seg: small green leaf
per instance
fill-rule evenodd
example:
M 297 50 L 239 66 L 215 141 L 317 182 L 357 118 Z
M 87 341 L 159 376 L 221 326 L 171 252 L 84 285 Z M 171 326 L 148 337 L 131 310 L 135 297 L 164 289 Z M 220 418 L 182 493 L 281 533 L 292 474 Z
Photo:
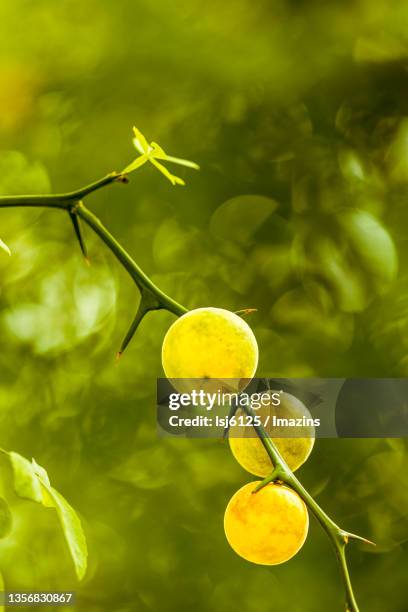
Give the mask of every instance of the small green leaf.
M 133 143 L 140 156 L 137 158 L 123 170 L 121 174 L 129 174 L 144 164 L 148 161 L 153 165 L 174 185 L 184 185 L 185 183 L 181 178 L 174 175 L 167 170 L 168 169 L 156 160 L 168 161 L 179 165 L 198 170 L 199 166 L 194 162 L 172 156 L 168 156 L 164 150 L 155 142 L 148 143 L 146 139 L 140 131 L 135 126 L 133 129 L 135 136 L 133 139 Z
M 198 170 L 200 169 L 200 166 L 196 163 L 189 160 L 184 159 L 171 156 L 167 155 L 165 155 L 162 159 L 164 159 L 169 162 L 173 163 L 193 169 Z M 155 156 L 159 159 L 160 159 L 162 158 L 160 156 Z
M 31 464 L 33 469 L 35 473 L 40 479 L 42 482 L 49 486 L 50 486 L 50 482 L 47 471 L 43 467 L 36 463 L 35 459 L 33 457 L 32 460 Z
M 15 452 L 10 452 L 9 455 L 13 471 L 14 481 L 14 490 L 17 495 L 22 498 L 31 500 L 39 503 L 43 503 L 43 498 L 41 486 L 33 464 L 28 461 L 27 459 Z
M 82 580 L 86 572 L 87 566 L 87 559 L 88 555 L 86 539 L 83 530 L 80 520 L 75 511 L 60 493 L 53 488 L 42 482 L 42 486 L 54 503 L 63 531 L 74 565 L 78 579 Z
M 164 160 L 193 169 L 198 170 L 200 169 L 199 165 L 192 161 L 172 156 L 167 155 L 163 149 L 156 143 L 152 141 L 151 145 L 154 158 Z
M 10 257 L 11 253 L 11 252 L 8 246 L 0 239 L 0 248 L 6 252 Z
M 15 452 L 10 452 L 9 455 L 13 471 L 15 493 L 22 498 L 31 500 L 50 508 L 55 508 L 74 564 L 76 575 L 80 581 L 84 576 L 87 566 L 87 544 L 80 520 L 75 511 L 58 491 L 51 486 L 46 470 L 33 459 L 31 464 L 27 459 Z M 0 534 L 1 532 L 1 506 L 0 508 Z
M 147 154 L 143 154 L 137 158 L 129 165 L 123 170 L 121 174 L 128 174 L 132 172 L 143 165 L 143 164 L 147 162 L 149 158 Z
M 174 185 L 185 185 L 185 182 L 180 178 L 175 175 L 174 175 L 168 171 L 166 167 L 155 159 L 154 157 L 149 157 L 150 161 L 168 180 Z
M 142 133 L 135 127 L 133 127 L 133 130 L 135 137 L 133 140 L 133 142 L 136 148 L 141 154 L 148 153 L 148 152 L 150 148 L 146 139 Z
M 12 526 L 12 515 L 9 506 L 6 501 L 6 500 L 0 497 L 0 538 L 4 538 L 10 533 Z

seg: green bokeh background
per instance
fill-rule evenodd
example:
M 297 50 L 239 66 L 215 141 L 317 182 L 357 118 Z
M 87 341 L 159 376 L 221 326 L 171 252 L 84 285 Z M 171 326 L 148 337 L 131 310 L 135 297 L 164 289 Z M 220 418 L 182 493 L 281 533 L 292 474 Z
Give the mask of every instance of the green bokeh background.
M 408 5 L 403 2 L 310 2 L 230 0 L 137 1 L 18 0 L 0 5 L 0 194 L 72 190 L 132 161 L 131 127 L 135 124 L 170 153 L 198 161 L 201 173 L 180 170 L 188 186 L 174 189 L 151 165 L 135 173 L 129 186 L 114 185 L 91 196 L 87 202 L 158 285 L 188 307 L 258 308 L 249 320 L 260 343 L 260 376 L 406 376 L 408 371 L 407 195 L 408 181 Z M 313 519 L 306 545 L 291 562 L 274 568 L 256 567 L 238 558 L 225 542 L 222 523 L 226 503 L 237 489 L 250 480 L 221 441 L 158 439 L 155 420 L 155 379 L 162 374 L 160 356 L 162 337 L 174 318 L 166 312 L 150 313 L 119 364 L 114 355 L 138 305 L 138 294 L 128 277 L 98 239 L 86 231 L 92 266 L 85 267 L 68 220 L 61 212 L 4 208 L 0 213 L 0 236 L 13 250 L 12 258 L 0 254 L 0 445 L 35 459 L 47 468 L 53 483 L 81 514 L 90 550 L 88 575 L 79 586 L 54 513 L 25 500 L 14 506 L 14 530 L 0 542 L 0 567 L 8 590 L 76 590 L 76 611 L 174 611 L 311 612 L 343 609 L 343 594 L 336 562 L 327 539 Z M 302 481 L 340 525 L 377 541 L 377 549 L 350 545 L 351 573 L 362 611 L 401 612 L 407 609 L 408 471 L 404 440 L 318 440 L 309 462 L 298 471 Z M 375 230 L 363 247 L 342 218 L 356 208 Z M 393 249 L 398 253 L 399 269 L 396 279 L 392 269 Z

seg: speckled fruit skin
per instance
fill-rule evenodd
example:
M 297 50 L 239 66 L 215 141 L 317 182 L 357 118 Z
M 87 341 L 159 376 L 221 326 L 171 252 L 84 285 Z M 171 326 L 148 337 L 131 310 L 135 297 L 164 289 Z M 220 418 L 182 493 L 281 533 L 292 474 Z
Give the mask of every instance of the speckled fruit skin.
M 271 473 L 273 465 L 261 441 L 252 428 L 248 427 L 231 426 L 229 433 L 229 443 L 232 454 L 244 469 L 257 476 L 264 477 Z M 315 439 L 315 430 L 313 426 L 296 428 L 298 437 L 277 437 L 280 429 L 266 426 L 266 430 L 277 447 L 280 453 L 292 471 L 297 470 L 308 458 L 313 448 Z M 265 418 L 274 414 L 278 417 L 295 418 L 304 417 L 311 418 L 311 414 L 303 403 L 291 394 L 280 393 L 281 403 L 280 407 L 268 406 L 262 406 L 254 412 L 261 417 L 262 423 L 266 423 Z M 240 408 L 236 414 L 238 418 L 243 413 Z M 282 429 L 282 433 L 287 433 L 287 430 Z M 304 437 L 299 437 L 304 432 Z
M 255 481 L 245 485 L 234 494 L 227 506 L 224 518 L 224 526 L 226 537 L 230 545 L 237 554 L 250 562 L 263 565 L 275 565 L 285 562 L 294 556 L 304 544 L 308 532 L 309 520 L 307 508 L 303 501 L 296 492 L 286 486 L 273 483 L 267 485 L 256 493 L 252 493 L 259 482 Z
M 206 379 L 251 379 L 256 371 L 258 359 L 258 348 L 256 339 L 251 329 L 243 319 L 234 313 L 220 308 L 206 307 L 190 311 L 176 320 L 169 329 L 163 341 L 162 354 L 162 361 L 164 372 L 169 379 Z

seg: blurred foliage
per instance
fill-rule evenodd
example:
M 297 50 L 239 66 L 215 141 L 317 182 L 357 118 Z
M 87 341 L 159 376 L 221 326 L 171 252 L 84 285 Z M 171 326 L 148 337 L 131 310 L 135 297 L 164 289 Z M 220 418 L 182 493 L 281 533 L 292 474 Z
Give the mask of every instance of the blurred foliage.
M 250 0 L 155 2 L 50 0 L 17 1 L 0 5 L 0 193 L 13 194 L 71 190 L 125 165 L 134 157 L 128 131 L 135 124 L 173 153 L 199 162 L 201 173 L 178 172 L 189 183 L 176 191 L 148 165 L 133 174 L 130 186 L 113 186 L 89 198 L 88 203 L 161 287 L 187 307 L 258 308 L 249 318 L 260 346 L 260 376 L 407 376 L 408 366 L 407 188 L 408 184 L 408 5 L 403 2 L 306 2 Z M 92 266 L 85 268 L 68 219 L 58 212 L 33 209 L 3 209 L 1 215 L 0 235 L 13 252 L 11 259 L 0 251 L 0 324 L 2 332 L 0 403 L 1 447 L 35 458 L 47 468 L 52 481 L 80 514 L 89 544 L 89 571 L 79 586 L 56 516 L 27 500 L 20 500 L 10 516 L 0 502 L 1 570 L 7 589 L 77 590 L 76 610 L 131 612 L 138 610 L 242 610 L 246 612 L 341 610 L 343 597 L 335 560 L 324 535 L 314 521 L 305 547 L 290 563 L 274 568 L 254 567 L 234 555 L 223 536 L 222 517 L 228 498 L 248 479 L 222 442 L 157 439 L 155 421 L 155 378 L 161 374 L 160 347 L 172 316 L 165 312 L 149 313 L 119 365 L 113 358 L 140 299 L 132 284 L 97 238 L 85 232 Z M 299 475 L 324 508 L 344 527 L 377 541 L 376 550 L 350 546 L 351 571 L 362 610 L 396 612 L 406 611 L 407 533 L 407 443 L 399 440 L 319 440 Z

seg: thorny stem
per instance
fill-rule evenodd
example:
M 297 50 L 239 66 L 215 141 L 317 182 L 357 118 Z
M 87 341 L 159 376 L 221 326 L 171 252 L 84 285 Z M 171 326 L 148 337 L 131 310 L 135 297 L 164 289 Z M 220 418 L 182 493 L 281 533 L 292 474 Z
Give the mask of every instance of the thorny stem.
M 83 254 L 88 262 L 87 253 L 79 223 L 79 219 L 83 220 L 102 240 L 129 274 L 141 292 L 141 299 L 136 316 L 125 337 L 118 355 L 122 353 L 130 341 L 143 318 L 149 311 L 164 309 L 178 316 L 188 312 L 186 308 L 177 302 L 157 287 L 97 217 L 84 205 L 83 200 L 87 195 L 115 182 L 128 183 L 127 175 L 114 172 L 91 184 L 75 191 L 61 194 L 48 195 L 6 196 L 0 196 L 0 207 L 40 207 L 61 209 L 68 212 Z
M 83 253 L 86 252 L 79 226 L 78 218 L 82 219 L 102 240 L 129 274 L 141 292 L 141 300 L 135 317 L 125 337 L 118 355 L 119 356 L 126 347 L 144 316 L 151 310 L 165 309 L 178 316 L 188 312 L 186 308 L 174 300 L 157 287 L 97 217 L 84 205 L 83 200 L 87 195 L 115 182 L 127 183 L 127 175 L 114 172 L 93 183 L 75 191 L 61 194 L 45 195 L 0 196 L 0 207 L 36 207 L 60 209 L 68 212 L 73 222 L 75 231 Z M 359 612 L 351 584 L 345 553 L 346 546 L 350 539 L 357 539 L 369 544 L 372 542 L 343 530 L 326 514 L 294 475 L 280 454 L 271 438 L 262 426 L 254 426 L 256 432 L 270 457 L 274 467 L 273 472 L 256 487 L 254 493 L 270 482 L 279 481 L 286 483 L 297 492 L 317 519 L 333 544 L 339 564 L 346 597 L 346 612 Z M 251 406 L 243 406 L 247 414 L 254 416 Z
M 68 211 L 72 202 L 79 201 L 91 193 L 105 186 L 115 182 L 127 182 L 126 176 L 116 172 L 112 172 L 99 180 L 75 191 L 61 194 L 4 196 L 0 196 L 0 206 L 5 207 L 41 207 L 60 208 Z
M 278 481 L 284 482 L 297 492 L 314 515 L 328 536 L 333 545 L 338 560 L 345 593 L 345 608 L 346 612 L 359 612 L 359 610 L 354 594 L 349 574 L 345 552 L 346 546 L 350 539 L 355 539 L 360 540 L 368 544 L 374 545 L 373 542 L 345 531 L 338 526 L 323 510 L 295 476 L 279 452 L 276 446 L 262 425 L 253 425 L 256 432 L 269 456 L 274 467 L 272 473 L 263 480 L 259 484 L 254 491 L 255 494 L 264 486 L 271 482 Z M 255 414 L 251 407 L 246 405 L 242 407 L 247 414 L 253 417 Z
M 174 314 L 179 316 L 187 312 L 187 309 L 179 304 L 157 287 L 136 263 L 125 249 L 119 243 L 95 215 L 80 202 L 75 210 L 79 217 L 85 221 L 104 242 L 133 279 L 140 289 L 155 297 L 155 306 L 151 305 L 150 309 L 165 309 Z

